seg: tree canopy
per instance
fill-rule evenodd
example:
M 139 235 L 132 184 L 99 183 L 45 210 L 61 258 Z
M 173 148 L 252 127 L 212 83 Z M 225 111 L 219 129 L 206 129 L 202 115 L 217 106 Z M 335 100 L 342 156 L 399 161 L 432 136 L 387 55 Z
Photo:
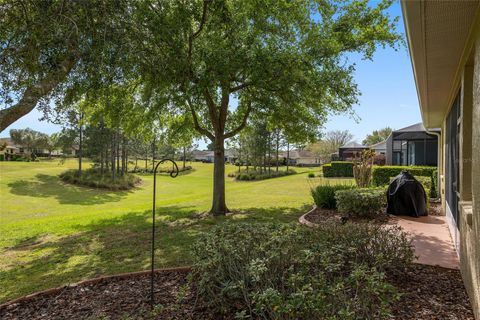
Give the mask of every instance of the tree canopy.
M 365 145 L 372 145 L 386 140 L 392 132 L 392 130 L 389 126 L 378 130 L 374 130 L 371 134 L 368 134 L 362 143 Z

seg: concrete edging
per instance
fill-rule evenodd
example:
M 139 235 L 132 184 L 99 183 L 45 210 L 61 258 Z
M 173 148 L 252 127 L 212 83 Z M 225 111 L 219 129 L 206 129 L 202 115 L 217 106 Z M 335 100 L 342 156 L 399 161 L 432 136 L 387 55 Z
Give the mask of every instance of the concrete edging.
M 52 288 L 37 292 L 17 298 L 13 300 L 0 304 L 0 309 L 7 307 L 11 305 L 30 300 L 35 298 L 39 296 L 47 296 L 55 294 L 60 292 L 65 289 L 85 285 L 97 283 L 105 280 L 114 279 L 126 279 L 142 275 L 150 274 L 150 270 L 146 271 L 140 271 L 124 273 L 113 275 L 108 275 L 82 281 L 60 287 Z M 182 267 L 178 267 L 155 269 L 154 272 L 156 273 L 171 272 L 188 273 L 193 269 L 187 265 Z
M 302 224 L 309 227 L 315 228 L 319 227 L 319 225 L 315 223 L 311 222 L 306 219 L 306 216 L 314 212 L 317 208 L 314 204 L 313 208 L 301 216 L 300 216 L 298 220 L 300 224 Z

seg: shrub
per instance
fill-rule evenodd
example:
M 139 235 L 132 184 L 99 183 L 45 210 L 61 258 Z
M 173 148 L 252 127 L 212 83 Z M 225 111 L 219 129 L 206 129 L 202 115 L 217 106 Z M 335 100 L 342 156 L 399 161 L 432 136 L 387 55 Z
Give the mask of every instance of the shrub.
M 374 166 L 373 173 L 372 182 L 374 186 L 381 186 L 386 185 L 390 182 L 390 178 L 396 176 L 401 173 L 402 170 L 407 170 L 413 175 L 417 178 L 421 176 L 429 177 L 431 180 L 430 197 L 436 198 L 438 195 L 438 184 L 437 167 L 429 166 Z
M 0 161 L 4 161 L 5 159 L 5 155 L 4 154 L 0 154 Z
M 309 172 L 308 174 L 308 178 L 314 178 L 315 176 L 316 175 L 312 172 Z
M 99 169 L 90 168 L 90 169 L 83 170 L 80 176 L 78 170 L 72 169 L 61 173 L 59 177 L 65 182 L 75 184 L 81 185 L 94 188 L 99 188 L 113 190 L 127 190 L 132 188 L 138 184 L 141 180 L 138 176 L 128 173 L 122 176 L 119 173 L 116 177 L 114 181 L 112 177 L 111 172 L 107 171 L 102 175 Z
M 258 180 L 262 180 L 272 178 L 280 177 L 295 174 L 297 173 L 293 170 L 288 169 L 290 170 L 287 171 L 283 170 L 278 172 L 274 170 L 273 169 L 270 173 L 251 170 L 247 171 L 240 171 L 242 172 L 236 174 L 236 180 L 247 181 Z
M 341 161 L 333 161 L 329 164 L 326 164 L 322 166 L 323 176 L 326 177 L 353 177 L 353 162 Z
M 335 193 L 335 198 L 337 202 L 337 207 L 340 213 L 349 214 L 360 217 L 373 217 L 381 211 L 386 205 L 386 191 L 382 188 L 357 188 L 359 189 L 340 190 Z
M 338 184 L 340 185 L 320 185 L 316 187 L 311 189 L 311 194 L 317 207 L 327 209 L 337 209 L 337 203 L 335 197 L 335 192 L 339 190 L 344 190 L 353 188 L 353 185 L 344 185 Z
M 368 149 L 363 151 L 360 155 L 360 157 L 355 156 L 355 161 L 353 167 L 353 173 L 357 186 L 361 188 L 365 188 L 370 186 L 372 174 L 373 160 L 376 153 L 372 150 Z
M 193 249 L 194 264 L 191 279 L 195 280 L 200 301 L 218 313 L 235 314 L 237 318 L 288 319 L 369 319 L 389 318 L 389 304 L 398 298 L 397 290 L 386 281 L 385 273 L 401 273 L 412 262 L 414 254 L 410 241 L 399 228 L 384 228 L 367 224 L 350 224 L 346 227 L 335 224 L 326 224 L 314 229 L 291 225 L 269 224 L 237 224 L 218 225 L 195 242 Z

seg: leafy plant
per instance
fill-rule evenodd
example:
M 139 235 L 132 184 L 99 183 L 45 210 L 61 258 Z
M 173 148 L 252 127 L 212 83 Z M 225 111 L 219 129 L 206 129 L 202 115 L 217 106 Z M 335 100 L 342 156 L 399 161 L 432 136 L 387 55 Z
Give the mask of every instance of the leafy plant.
M 375 151 L 370 149 L 367 149 L 362 152 L 358 158 L 356 155 L 353 167 L 353 173 L 356 183 L 359 188 L 365 188 L 370 186 L 372 175 L 373 159 L 374 161 Z
M 327 209 L 337 209 L 337 202 L 335 198 L 335 192 L 339 190 L 344 190 L 353 188 L 353 186 L 345 184 L 344 185 L 340 184 L 336 185 L 330 185 L 321 185 L 311 188 L 311 194 L 315 203 L 317 207 Z
M 413 261 L 413 250 L 410 242 L 404 233 L 398 228 L 385 228 L 364 224 L 350 224 L 346 227 L 335 224 L 321 225 L 318 230 L 291 225 L 269 224 L 236 224 L 216 226 L 195 243 L 193 248 L 194 264 L 191 279 L 195 279 L 200 300 L 207 306 L 218 312 L 226 314 L 236 314 L 238 318 L 290 319 L 380 319 L 389 317 L 389 305 L 399 297 L 396 290 L 385 278 L 386 273 L 402 272 Z
M 315 176 L 316 175 L 312 172 L 309 172 L 307 176 L 309 177 L 307 178 L 314 178 Z
M 337 202 L 337 208 L 342 213 L 362 217 L 373 217 L 381 211 L 386 205 L 386 191 L 382 188 L 357 188 L 359 189 L 340 190 L 335 193 L 335 198 Z

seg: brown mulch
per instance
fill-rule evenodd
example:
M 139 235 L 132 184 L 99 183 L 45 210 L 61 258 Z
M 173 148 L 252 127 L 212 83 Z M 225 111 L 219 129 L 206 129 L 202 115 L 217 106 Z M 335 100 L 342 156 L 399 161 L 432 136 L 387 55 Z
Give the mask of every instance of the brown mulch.
M 339 222 L 343 223 L 348 222 L 365 222 L 382 224 L 387 223 L 389 219 L 389 215 L 381 213 L 375 216 L 375 218 L 365 218 L 353 217 L 346 215 L 344 215 L 335 210 L 319 208 L 317 208 L 305 216 L 305 219 L 310 222 L 317 224 L 334 221 L 335 222 Z
M 187 280 L 187 274 L 183 272 L 170 271 L 157 273 L 155 277 L 155 307 L 152 311 L 150 303 L 150 278 L 148 273 L 128 278 L 108 278 L 99 282 L 71 287 L 67 287 L 60 292 L 52 295 L 38 296 L 30 300 L 0 308 L 0 319 L 4 320 L 17 319 L 40 320 L 71 319 L 178 319 L 210 319 L 210 315 L 200 308 L 195 308 L 195 296 Z
M 413 319 L 428 320 L 474 320 L 473 312 L 466 292 L 463 284 L 461 275 L 459 270 L 448 269 L 440 267 L 414 264 L 410 270 L 402 277 L 394 279 L 390 279 L 391 283 L 397 287 L 402 294 L 400 301 L 392 305 L 392 309 L 395 319 L 409 320 Z
M 151 311 L 148 298 L 149 286 L 149 276 L 144 274 L 128 278 L 109 278 L 99 282 L 70 287 L 52 295 L 38 296 L 30 300 L 21 302 L 5 307 L 0 307 L 0 319 L 4 320 L 19 319 L 27 319 L 31 320 L 42 319 L 190 319 L 222 319 L 204 309 L 197 307 L 194 290 L 188 285 L 187 274 L 173 271 L 158 273 L 156 277 L 156 300 L 157 306 Z M 406 320 L 416 319 L 421 320 L 441 320 L 458 319 L 473 320 L 473 314 L 458 270 L 453 270 L 437 267 L 414 264 L 406 274 L 400 277 L 391 277 L 390 282 L 395 285 L 402 294 L 400 301 L 392 305 L 393 319 Z

